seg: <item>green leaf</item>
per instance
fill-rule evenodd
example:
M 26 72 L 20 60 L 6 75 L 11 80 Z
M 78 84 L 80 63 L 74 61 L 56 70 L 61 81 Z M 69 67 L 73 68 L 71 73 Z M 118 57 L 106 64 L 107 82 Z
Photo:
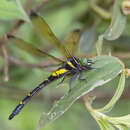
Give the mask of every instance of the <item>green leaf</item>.
M 72 85 L 73 85 L 73 87 L 70 93 L 65 94 L 65 96 L 63 97 L 58 101 L 54 104 L 50 112 L 42 115 L 37 128 L 38 129 L 44 126 L 53 121 L 59 117 L 64 114 L 65 110 L 66 112 L 70 106 L 79 98 L 85 94 L 91 91 L 95 88 L 100 86 L 108 82 L 113 79 L 119 74 L 122 72 L 123 68 L 122 64 L 120 62 L 117 58 L 110 56 L 100 56 L 102 57 L 98 57 L 91 59 L 96 63 L 92 66 L 98 69 L 92 69 L 94 70 L 84 72 L 83 75 L 85 77 L 87 77 L 87 80 L 83 81 L 79 81 L 78 79 L 75 79 Z
M 89 28 L 83 32 L 82 36 L 81 37 L 79 42 L 79 46 L 80 50 L 86 54 L 91 53 L 91 52 L 95 45 L 97 38 L 97 34 L 96 30 L 97 24 L 95 25 L 90 28 Z
M 16 0 L 16 3 L 19 8 L 19 9 L 23 15 L 26 21 L 30 22 L 30 20 L 28 16 L 24 10 L 20 2 L 20 0 Z
M 111 25 L 109 27 L 105 32 L 104 34 L 104 38 L 108 40 L 114 40 L 118 38 L 122 33 L 125 27 L 126 23 L 126 16 L 122 14 L 124 13 L 121 12 L 121 6 L 120 5 L 122 1 L 123 0 L 115 0 L 114 6 L 112 14 L 113 14 L 112 17 Z
M 19 6 L 17 4 L 18 4 L 18 0 L 17 1 L 17 3 L 14 1 L 4 0 L 0 0 L 0 19 L 7 20 L 18 19 L 22 19 L 26 21 L 28 21 L 28 18 L 22 10 L 23 9 L 19 8 L 20 5 L 22 7 L 20 3 L 19 2 Z
M 106 20 L 111 18 L 111 16 L 110 12 L 105 10 L 96 4 L 95 5 L 96 1 L 95 3 L 92 1 L 91 1 L 89 6 L 91 6 L 89 7 L 93 9 L 93 11 L 94 11 L 101 17 L 104 19 L 106 19 Z
M 108 117 L 109 122 L 110 122 L 116 125 L 121 124 L 129 128 L 130 128 L 130 114 L 125 116 L 119 117 Z
M 124 13 L 121 12 L 120 2 L 121 4 L 122 0 L 115 0 L 114 6 L 112 14 L 113 14 L 112 16 L 112 20 L 110 25 L 106 31 L 98 37 L 98 39 L 96 43 L 97 55 L 100 56 L 102 52 L 103 38 L 107 40 L 114 40 L 118 38 L 119 38 L 123 31 L 125 27 L 126 23 L 126 16 L 122 14 Z
M 108 130 L 110 129 L 111 130 L 113 129 L 109 127 L 118 128 L 120 130 L 128 130 L 129 127 L 130 129 L 130 115 L 128 115 L 120 117 L 111 117 L 104 114 L 103 113 L 93 109 L 91 112 L 90 110 L 90 112 L 95 119 L 99 125 L 101 129 L 102 130 L 107 130 L 108 127 L 109 129 Z
M 115 125 L 115 127 L 116 127 L 120 130 L 128 130 L 128 128 L 126 126 L 122 125 Z
M 96 45 L 97 55 L 100 56 L 102 52 L 102 48 L 103 40 L 103 35 L 100 35 L 98 38 L 97 43 L 96 41 Z
M 113 124 L 111 124 L 107 121 L 101 118 L 98 120 L 97 121 L 101 129 L 102 130 L 117 130 L 111 125 Z
M 108 111 L 112 109 L 112 108 L 119 99 L 123 92 L 125 85 L 125 72 L 122 72 L 118 86 L 116 91 L 114 95 L 107 105 L 100 109 L 97 109 L 97 111 Z

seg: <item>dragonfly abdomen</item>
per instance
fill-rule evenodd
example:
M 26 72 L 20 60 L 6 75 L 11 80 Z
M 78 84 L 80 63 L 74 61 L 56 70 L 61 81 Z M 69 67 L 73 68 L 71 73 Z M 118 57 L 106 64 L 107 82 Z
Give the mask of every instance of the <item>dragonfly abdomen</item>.
M 65 68 L 61 68 L 59 69 L 54 72 L 47 78 L 37 87 L 27 94 L 27 95 L 24 99 L 20 101 L 18 106 L 17 106 L 9 117 L 9 120 L 11 120 L 14 116 L 18 114 L 31 98 L 43 88 L 47 85 L 55 80 L 60 78 L 64 76 L 67 71 Z
M 32 96 L 33 98 L 33 94 L 34 95 L 38 92 L 44 87 L 47 85 L 47 81 L 46 80 L 44 81 L 37 87 L 27 94 L 27 95 L 24 99 L 20 101 L 18 106 L 14 109 L 12 113 L 9 117 L 9 121 L 10 120 L 21 111 L 25 104 L 27 104 L 27 103 L 31 98 Z

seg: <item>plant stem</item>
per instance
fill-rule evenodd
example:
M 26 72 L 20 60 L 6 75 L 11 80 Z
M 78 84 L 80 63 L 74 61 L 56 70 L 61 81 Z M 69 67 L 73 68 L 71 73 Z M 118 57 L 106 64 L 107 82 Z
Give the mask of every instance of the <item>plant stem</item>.
M 108 20 L 110 20 L 111 16 L 111 14 L 102 8 L 97 5 L 93 3 L 90 3 L 90 8 L 95 12 L 102 18 Z

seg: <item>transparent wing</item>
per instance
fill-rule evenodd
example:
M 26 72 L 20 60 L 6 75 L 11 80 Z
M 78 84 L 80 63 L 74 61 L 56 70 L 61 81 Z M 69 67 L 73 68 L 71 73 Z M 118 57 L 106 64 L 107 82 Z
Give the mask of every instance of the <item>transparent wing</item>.
M 64 62 L 62 60 L 51 55 L 37 48 L 36 48 L 30 44 L 19 38 L 11 35 L 6 36 L 11 40 L 12 40 L 12 42 L 16 44 L 17 47 L 21 48 L 21 49 L 26 51 L 27 52 L 28 52 L 37 56 L 45 57 L 46 56 L 50 57 L 55 60 L 61 63 L 62 62 Z
M 62 45 L 58 39 L 57 39 L 55 35 L 50 28 L 43 18 L 38 15 L 34 12 L 32 12 L 30 16 L 33 26 L 37 29 L 35 30 L 39 30 L 37 31 L 40 32 L 41 35 L 53 45 L 58 48 L 59 48 L 59 49 L 66 57 L 70 57 L 70 55 L 63 44 Z
M 75 30 L 67 35 L 67 36 L 64 40 L 63 44 L 65 45 L 63 46 L 67 46 L 68 51 L 70 52 L 72 56 L 75 56 L 79 48 L 79 45 L 78 45 L 80 38 L 81 34 L 80 30 L 76 29 L 78 30 Z

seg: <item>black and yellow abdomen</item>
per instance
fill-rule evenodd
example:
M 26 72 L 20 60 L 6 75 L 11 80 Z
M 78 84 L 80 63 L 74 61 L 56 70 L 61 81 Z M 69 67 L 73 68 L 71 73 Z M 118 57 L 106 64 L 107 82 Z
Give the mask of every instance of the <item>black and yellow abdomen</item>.
M 52 74 L 47 78 L 37 87 L 27 94 L 27 95 L 24 99 L 20 101 L 18 106 L 17 106 L 9 117 L 9 120 L 11 120 L 14 116 L 18 114 L 24 106 L 26 103 L 27 105 L 27 103 L 31 98 L 32 97 L 37 93 L 43 88 L 47 85 L 55 80 L 60 78 L 64 76 L 68 71 L 68 70 L 64 68 L 60 68 L 54 72 L 52 72 Z

